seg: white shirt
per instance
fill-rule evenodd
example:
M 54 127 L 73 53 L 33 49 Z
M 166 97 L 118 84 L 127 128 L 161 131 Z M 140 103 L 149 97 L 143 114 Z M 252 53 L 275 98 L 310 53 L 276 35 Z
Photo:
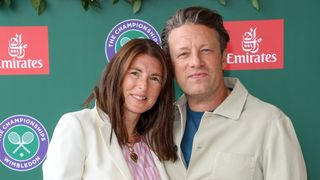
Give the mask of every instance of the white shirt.
M 188 169 L 185 167 L 180 145 L 185 125 L 186 117 L 186 99 L 183 95 L 177 102 L 177 108 L 174 133 L 175 137 L 175 142 L 178 148 L 178 160 L 174 163 L 166 161 L 165 166 L 170 179 L 177 180 L 187 179 L 192 180 L 208 179 L 217 180 L 307 180 L 306 169 L 302 153 L 293 127 L 289 118 L 280 110 L 274 106 L 258 99 L 249 94 L 248 92 L 238 79 L 232 78 L 225 78 L 225 82 L 228 87 L 233 89 L 230 95 L 212 112 L 205 112 L 201 120 L 198 130 L 195 135 L 192 148 L 192 152 Z

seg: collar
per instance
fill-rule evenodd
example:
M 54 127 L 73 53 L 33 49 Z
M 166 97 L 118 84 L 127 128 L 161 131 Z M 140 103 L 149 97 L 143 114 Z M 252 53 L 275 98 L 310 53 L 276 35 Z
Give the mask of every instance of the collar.
M 238 120 L 242 112 L 248 96 L 248 92 L 247 90 L 242 84 L 238 78 L 225 77 L 224 80 L 227 87 L 232 89 L 232 90 L 228 97 L 212 112 L 204 112 L 211 114 L 211 113 L 223 116 L 233 120 Z M 184 94 L 176 101 L 175 105 L 176 104 L 180 110 L 187 105 L 187 100 Z

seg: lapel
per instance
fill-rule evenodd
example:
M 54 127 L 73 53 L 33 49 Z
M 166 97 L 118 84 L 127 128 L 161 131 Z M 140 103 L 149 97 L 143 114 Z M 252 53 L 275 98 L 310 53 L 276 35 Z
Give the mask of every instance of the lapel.
M 162 164 L 156 155 L 152 150 L 151 152 L 152 156 L 154 161 L 159 173 L 161 180 L 167 180 L 169 179 L 165 170 L 163 163 Z
M 184 160 L 180 146 L 181 146 L 181 143 L 183 136 L 186 124 L 186 118 L 187 120 L 186 113 L 186 105 L 187 101 L 185 96 L 183 94 L 178 101 L 177 100 L 176 105 L 174 127 L 174 141 L 177 147 L 178 151 L 178 155 L 182 162 L 183 161 L 184 163 Z
M 114 164 L 127 180 L 133 180 L 133 178 L 131 172 L 123 155 L 122 150 L 118 142 L 115 134 L 114 133 L 111 128 L 111 124 L 109 123 L 109 119 L 107 115 L 96 107 L 95 106 L 96 111 L 96 121 L 98 124 L 102 138 L 110 154 L 110 157 Z M 112 138 L 110 143 L 110 138 L 111 132 L 112 131 Z
M 186 174 L 187 169 L 183 154 L 181 148 L 181 143 L 185 129 L 186 123 L 186 118 L 187 120 L 186 113 L 186 108 L 187 100 L 185 96 L 186 95 L 182 95 L 176 103 L 175 119 L 174 126 L 174 140 L 178 150 L 177 152 L 178 158 L 183 165 L 183 170 Z

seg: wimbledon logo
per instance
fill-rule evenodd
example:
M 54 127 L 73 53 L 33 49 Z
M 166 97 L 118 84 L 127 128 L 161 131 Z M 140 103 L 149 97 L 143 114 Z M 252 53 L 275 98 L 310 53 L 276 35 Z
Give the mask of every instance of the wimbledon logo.
M 148 23 L 144 21 L 137 19 L 130 19 L 121 22 L 114 27 L 109 33 L 105 43 L 105 52 L 107 60 L 110 61 L 119 49 L 126 43 L 130 40 L 132 39 L 139 38 L 146 38 L 150 39 L 154 41 L 159 45 L 161 45 L 161 40 L 159 35 L 155 28 Z
M 49 142 L 48 135 L 45 128 L 39 121 L 32 117 L 24 115 L 14 115 L 4 120 L 0 125 L 0 160 L 2 164 L 13 170 L 18 171 L 26 171 L 31 170 L 35 168 L 41 164 L 45 158 L 47 151 Z

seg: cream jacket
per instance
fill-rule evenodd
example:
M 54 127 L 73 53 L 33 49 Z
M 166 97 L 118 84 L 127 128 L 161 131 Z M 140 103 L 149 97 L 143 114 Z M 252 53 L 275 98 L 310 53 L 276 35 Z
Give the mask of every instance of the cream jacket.
M 111 124 L 109 123 L 109 119 L 106 114 L 96 108 L 92 109 L 85 109 L 81 111 L 66 114 L 61 117 L 54 131 L 49 147 L 46 160 L 43 165 L 43 179 L 46 180 L 132 180 L 133 178 L 128 165 L 123 156 L 121 148 L 119 145 L 114 133 L 112 133 L 112 139 L 110 143 Z M 154 153 L 152 153 L 154 160 L 159 172 L 161 179 L 168 179 L 163 166 Z
M 307 180 L 306 169 L 302 153 L 293 127 L 290 120 L 281 110 L 250 95 L 243 85 L 237 79 L 227 78 L 225 80 L 227 86 L 233 89 L 230 95 L 225 99 L 223 103 L 212 112 L 205 112 L 194 138 L 191 157 L 188 169 L 186 169 L 180 146 L 185 126 L 186 116 L 186 98 L 183 96 L 177 103 L 177 111 L 175 123 L 175 142 L 178 147 L 178 160 L 174 163 L 166 161 L 165 166 L 171 180 L 182 180 L 186 179 L 191 180 Z

